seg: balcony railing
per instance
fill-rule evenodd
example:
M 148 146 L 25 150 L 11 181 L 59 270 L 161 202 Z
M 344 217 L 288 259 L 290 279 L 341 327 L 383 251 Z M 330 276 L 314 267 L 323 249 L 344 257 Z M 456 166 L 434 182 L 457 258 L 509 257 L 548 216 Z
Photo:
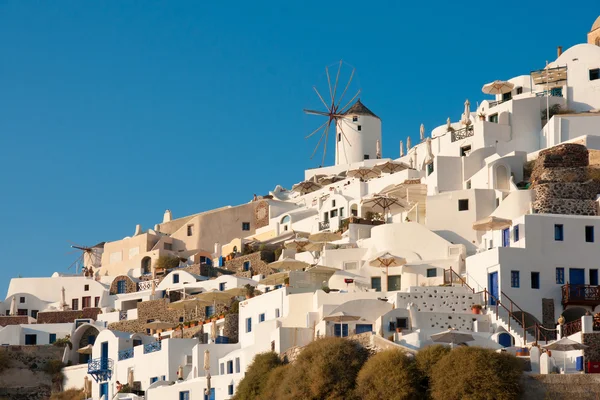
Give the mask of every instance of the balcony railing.
M 320 231 L 324 230 L 328 230 L 330 227 L 330 222 L 328 221 L 322 221 L 324 222 L 319 222 L 319 229 Z
M 154 342 L 144 345 L 144 354 L 152 353 L 153 352 L 160 351 L 162 347 L 161 346 L 161 342 L 159 341 L 155 342 Z
M 138 291 L 151 290 L 152 288 L 152 283 L 154 280 L 155 284 L 155 287 L 157 287 L 159 282 L 158 283 L 158 279 L 156 279 L 152 280 L 142 281 L 138 282 Z
M 600 286 L 594 285 L 577 285 L 567 284 L 562 287 L 562 302 L 563 306 L 572 305 L 588 305 L 593 306 L 600 305 Z
M 550 89 L 550 96 L 555 97 L 563 97 L 563 94 L 562 87 L 558 87 Z M 546 97 L 548 92 L 549 91 L 543 90 L 545 91 L 537 92 L 535 93 L 536 97 Z
M 108 358 L 98 358 L 94 359 L 90 359 L 88 362 L 88 373 L 94 378 L 96 382 L 105 381 L 110 379 L 112 375 L 113 364 L 113 360 Z
M 464 139 L 470 137 L 474 135 L 474 129 L 473 125 L 469 125 L 465 127 L 464 128 L 452 131 L 451 138 L 451 142 L 453 142 Z
M 118 352 L 118 360 L 120 361 L 128 359 L 133 358 L 134 354 L 134 349 L 132 348 L 128 349 L 126 349 Z

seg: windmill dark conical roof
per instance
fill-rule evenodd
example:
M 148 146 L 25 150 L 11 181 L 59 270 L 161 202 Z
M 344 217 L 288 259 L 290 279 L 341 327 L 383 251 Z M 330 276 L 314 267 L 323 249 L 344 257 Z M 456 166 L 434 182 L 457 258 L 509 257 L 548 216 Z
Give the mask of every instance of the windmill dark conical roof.
M 348 110 L 344 112 L 344 115 L 353 114 L 358 115 L 362 115 L 371 116 L 380 119 L 377 115 L 376 115 L 370 110 L 358 99 Z

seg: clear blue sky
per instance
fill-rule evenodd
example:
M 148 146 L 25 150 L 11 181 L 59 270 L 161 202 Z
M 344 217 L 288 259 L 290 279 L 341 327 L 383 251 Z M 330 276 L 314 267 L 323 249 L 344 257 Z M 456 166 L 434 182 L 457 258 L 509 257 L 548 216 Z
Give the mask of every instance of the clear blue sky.
M 311 87 L 323 77 L 323 68 L 343 59 L 356 67 L 364 103 L 383 119 L 383 157 L 398 157 L 398 141 L 410 134 L 417 138 L 420 122 L 429 130 L 444 123 L 448 116 L 457 121 L 467 97 L 473 104 L 485 97 L 479 90 L 484 83 L 530 72 L 555 58 L 557 45 L 568 47 L 583 41 L 598 12 L 552 0 L 543 3 L 515 1 L 469 5 L 437 0 L 425 2 L 294 2 L 103 1 L 0 1 L 0 218 L 0 295 L 2 299 L 11 276 L 46 276 L 65 269 L 76 257 L 68 254 L 70 241 L 87 245 L 131 235 L 137 222 L 148 228 L 159 222 L 166 207 L 177 217 L 229 204 L 240 204 L 281 184 L 288 187 L 302 179 L 304 169 L 319 165 L 320 158 L 308 159 L 317 140 L 307 142 L 303 137 L 318 125 L 318 120 L 302 114 L 302 108 L 317 105 Z

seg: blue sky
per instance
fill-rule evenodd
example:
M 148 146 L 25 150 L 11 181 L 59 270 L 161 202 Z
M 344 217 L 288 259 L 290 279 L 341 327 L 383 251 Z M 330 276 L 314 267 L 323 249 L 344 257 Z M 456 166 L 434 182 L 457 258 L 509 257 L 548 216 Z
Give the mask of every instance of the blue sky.
M 450 117 L 457 121 L 467 97 L 472 104 L 486 97 L 479 91 L 484 83 L 530 72 L 556 57 L 556 45 L 567 47 L 583 41 L 596 16 L 586 7 L 565 7 L 564 3 L 550 0 L 543 4 L 511 1 L 460 6 L 448 1 L 412 2 L 285 2 L 226 2 L 168 1 L 86 2 L 80 1 L 32 2 L 0 0 L 0 215 L 3 226 L 0 232 L 0 298 L 12 276 L 46 276 L 55 271 L 64 271 L 76 256 L 68 254 L 70 241 L 87 245 L 131 235 L 137 222 L 148 228 L 159 222 L 166 207 L 177 217 L 225 205 L 242 203 L 281 184 L 288 187 L 303 178 L 303 170 L 320 165 L 320 157 L 308 159 L 317 140 L 305 141 L 304 136 L 319 125 L 318 118 L 303 115 L 302 108 L 318 106 L 311 85 L 323 83 L 324 67 L 342 59 L 356 67 L 363 102 L 383 120 L 383 157 L 398 157 L 398 140 L 417 135 L 421 122 L 430 130 Z

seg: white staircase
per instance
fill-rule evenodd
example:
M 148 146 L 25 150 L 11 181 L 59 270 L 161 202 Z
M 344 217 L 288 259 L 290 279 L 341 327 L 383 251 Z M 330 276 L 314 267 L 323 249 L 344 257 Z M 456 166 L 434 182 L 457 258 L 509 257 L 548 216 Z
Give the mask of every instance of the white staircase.
M 526 336 L 526 344 L 523 335 L 524 330 L 520 323 L 510 316 L 508 312 L 503 307 L 498 307 L 498 316 L 496 313 L 496 306 L 487 306 L 486 314 L 490 316 L 490 320 L 493 327 L 501 326 L 515 338 L 515 346 L 519 346 L 523 347 L 527 344 L 531 344 L 537 341 L 535 339 L 529 332 L 525 332 Z M 508 322 L 510 318 L 510 328 Z

